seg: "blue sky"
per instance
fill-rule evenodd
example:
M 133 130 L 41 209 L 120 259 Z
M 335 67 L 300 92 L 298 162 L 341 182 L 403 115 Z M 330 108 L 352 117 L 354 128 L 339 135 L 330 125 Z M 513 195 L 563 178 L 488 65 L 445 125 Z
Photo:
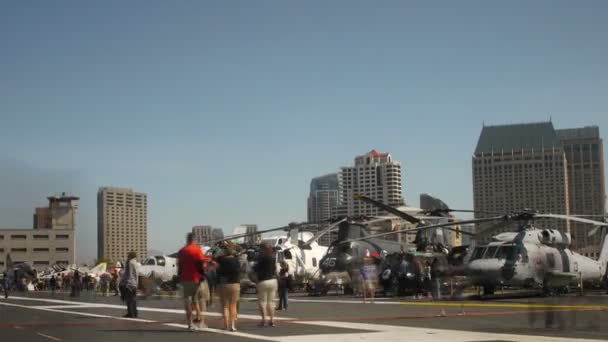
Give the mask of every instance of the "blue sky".
M 496 124 L 551 120 L 557 128 L 598 125 L 604 137 L 608 124 L 608 4 L 604 1 L 506 1 L 348 1 L 275 1 L 100 1 L 5 1 L 0 3 L 0 182 L 6 197 L 0 200 L 0 227 L 30 227 L 33 207 L 43 205 L 46 194 L 67 190 L 81 196 L 78 233 L 78 254 L 82 262 L 96 256 L 96 188 L 106 185 L 131 187 L 149 194 L 149 248 L 172 251 L 181 245 L 184 233 L 196 224 L 212 224 L 229 230 L 243 222 L 272 227 L 306 219 L 306 198 L 310 179 L 352 163 L 354 156 L 374 149 L 391 152 L 403 164 L 405 200 L 417 206 L 419 192 L 429 192 L 442 198 L 453 207 L 472 208 L 471 157 L 483 123 Z

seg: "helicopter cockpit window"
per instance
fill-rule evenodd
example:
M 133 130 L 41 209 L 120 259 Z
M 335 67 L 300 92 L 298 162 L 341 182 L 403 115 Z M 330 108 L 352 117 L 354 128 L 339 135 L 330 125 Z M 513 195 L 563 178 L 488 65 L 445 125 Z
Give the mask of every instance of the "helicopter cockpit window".
M 515 246 L 513 245 L 505 245 L 507 246 L 503 246 L 499 247 L 497 252 L 496 253 L 496 258 L 499 259 L 505 259 L 509 258 L 513 254 L 515 250 Z
M 289 250 L 285 250 L 283 253 L 284 255 L 284 259 L 289 260 L 293 259 L 292 258 L 292 255 L 290 251 Z
M 472 257 L 471 255 L 471 260 L 473 260 L 480 259 L 482 256 L 485 249 L 484 247 L 476 247 L 473 252 Z
M 298 247 L 303 250 L 312 250 L 312 248 L 310 244 L 308 245 L 306 245 L 304 241 L 300 240 L 298 240 Z
M 164 266 L 166 265 L 166 261 L 164 257 L 160 256 L 158 256 L 157 258 L 156 256 L 157 265 L 160 266 Z
M 494 258 L 496 252 L 498 248 L 497 246 L 493 246 L 489 247 L 484 255 L 484 259 Z
M 143 264 L 144 265 L 152 265 L 152 266 L 156 265 L 156 262 L 154 258 L 149 258 L 148 260 L 147 258 Z

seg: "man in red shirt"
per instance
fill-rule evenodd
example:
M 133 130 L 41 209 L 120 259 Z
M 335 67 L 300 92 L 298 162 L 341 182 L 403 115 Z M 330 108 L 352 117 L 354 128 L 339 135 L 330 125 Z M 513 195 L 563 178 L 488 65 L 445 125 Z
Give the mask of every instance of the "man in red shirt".
M 187 236 L 187 244 L 178 253 L 178 276 L 182 287 L 187 321 L 189 330 L 193 331 L 198 329 L 201 327 L 193 327 L 192 322 L 192 303 L 196 304 L 197 309 L 198 307 L 197 298 L 196 294 L 201 280 L 200 273 L 199 273 L 206 258 L 202 252 L 200 246 L 195 243 L 193 234 L 189 233 Z

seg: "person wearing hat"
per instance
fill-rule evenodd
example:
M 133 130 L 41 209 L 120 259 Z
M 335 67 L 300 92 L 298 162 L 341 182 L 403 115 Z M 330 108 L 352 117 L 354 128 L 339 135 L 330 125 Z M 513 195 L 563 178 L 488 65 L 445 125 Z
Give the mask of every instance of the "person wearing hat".
M 136 259 L 137 255 L 134 251 L 130 251 L 127 256 L 127 261 L 124 272 L 122 275 L 120 283 L 121 293 L 124 293 L 124 296 L 123 296 L 127 306 L 127 314 L 123 317 L 136 318 L 138 317 L 136 298 L 137 294 L 138 282 L 138 269 L 139 265 Z

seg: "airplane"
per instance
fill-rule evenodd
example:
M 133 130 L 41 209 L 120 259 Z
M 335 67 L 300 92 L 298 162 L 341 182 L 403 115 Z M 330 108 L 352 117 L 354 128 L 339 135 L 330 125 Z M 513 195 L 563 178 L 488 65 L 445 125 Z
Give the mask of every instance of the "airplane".
M 575 221 L 590 224 L 596 227 L 588 234 L 595 234 L 600 228 L 608 226 L 608 223 L 587 219 L 577 215 L 543 214 L 526 209 L 512 214 L 425 226 L 418 228 L 442 228 L 451 225 L 470 223 L 495 222 L 494 226 L 483 232 L 487 235 L 512 223 L 519 223 L 517 231 L 502 233 L 494 236 L 489 244 L 476 246 L 473 239 L 472 253 L 468 253 L 464 258 L 464 274 L 470 279 L 471 284 L 482 287 L 484 295 L 493 295 L 497 285 L 533 287 L 542 289 L 544 293 L 553 293 L 557 290 L 579 283 L 595 285 L 599 284 L 605 279 L 608 260 L 608 240 L 604 234 L 600 255 L 597 261 L 569 250 L 572 240 L 570 234 L 554 229 L 537 229 L 531 222 L 537 219 L 557 219 Z M 406 214 L 380 203 L 379 207 L 402 217 Z M 405 229 L 392 232 L 408 231 L 412 229 Z M 387 233 L 370 236 L 377 237 Z

